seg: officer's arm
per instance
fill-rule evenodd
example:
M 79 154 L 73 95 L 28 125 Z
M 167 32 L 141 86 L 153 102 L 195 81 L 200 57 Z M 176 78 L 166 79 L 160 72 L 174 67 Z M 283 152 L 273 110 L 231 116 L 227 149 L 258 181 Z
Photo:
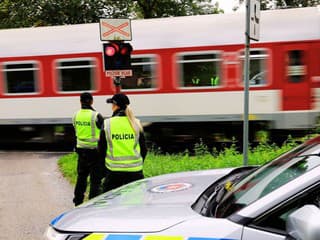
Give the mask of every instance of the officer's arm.
M 103 116 L 99 113 L 97 116 L 96 123 L 96 127 L 97 125 L 98 129 L 102 129 L 102 127 L 104 120 Z
M 140 132 L 139 140 L 140 150 L 141 155 L 143 159 L 144 161 L 147 154 L 147 149 L 145 140 L 144 133 L 142 132 Z
M 105 159 L 107 149 L 107 145 L 105 132 L 103 128 L 100 132 L 100 135 L 98 143 L 98 150 L 99 156 L 103 159 Z

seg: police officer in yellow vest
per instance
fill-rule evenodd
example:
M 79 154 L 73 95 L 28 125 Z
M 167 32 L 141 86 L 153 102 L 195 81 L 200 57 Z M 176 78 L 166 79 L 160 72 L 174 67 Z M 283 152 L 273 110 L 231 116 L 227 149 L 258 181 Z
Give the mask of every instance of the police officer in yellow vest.
M 108 191 L 115 188 L 136 180 L 144 178 L 143 173 L 143 163 L 146 156 L 147 152 L 143 130 L 139 120 L 135 118 L 132 111 L 129 106 L 130 102 L 128 97 L 125 94 L 119 93 L 107 100 L 107 103 L 111 103 L 113 114 L 111 118 L 105 120 L 100 135 L 99 144 L 98 148 L 102 158 L 104 158 L 107 170 L 104 184 L 103 185 L 103 190 Z
M 83 92 L 80 96 L 81 109 L 77 112 L 75 114 L 73 118 L 73 124 L 76 136 L 76 151 L 78 155 L 77 170 L 77 180 L 74 192 L 74 197 L 73 201 L 76 206 L 82 203 L 84 199 L 84 194 L 87 187 L 87 179 L 90 175 L 90 186 L 89 199 L 94 197 L 100 194 L 101 180 L 103 176 L 103 163 L 98 154 L 97 147 L 101 128 L 104 120 L 100 113 L 99 113 L 92 108 L 93 98 L 89 92 Z

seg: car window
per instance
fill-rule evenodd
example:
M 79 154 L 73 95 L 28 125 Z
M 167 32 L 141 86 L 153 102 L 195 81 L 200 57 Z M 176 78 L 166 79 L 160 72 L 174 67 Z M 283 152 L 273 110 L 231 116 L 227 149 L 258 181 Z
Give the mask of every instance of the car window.
M 214 216 L 213 212 L 211 211 L 216 205 L 219 201 L 219 200 L 227 190 L 226 187 L 230 182 L 234 182 L 239 181 L 252 172 L 256 169 L 257 169 L 257 166 L 244 166 L 232 170 L 231 172 L 217 180 L 211 185 L 203 192 L 192 206 L 193 209 L 197 212 L 205 216 L 211 217 Z
M 317 185 L 303 192 L 296 196 L 292 197 L 286 202 L 272 210 L 262 216 L 257 218 L 253 222 L 250 226 L 256 228 L 279 233 L 285 233 L 286 227 L 286 222 L 290 214 L 296 210 L 308 204 L 313 204 L 320 208 L 320 184 L 318 183 Z
M 230 188 L 229 192 L 227 192 L 215 210 L 215 217 L 226 217 L 230 215 L 268 194 L 278 188 L 316 167 L 320 165 L 319 144 L 311 144 L 294 150 L 261 167 Z

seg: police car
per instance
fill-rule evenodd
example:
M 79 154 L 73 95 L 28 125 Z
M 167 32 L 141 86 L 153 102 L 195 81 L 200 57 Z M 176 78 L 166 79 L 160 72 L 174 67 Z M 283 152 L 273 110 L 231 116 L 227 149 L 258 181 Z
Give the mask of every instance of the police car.
M 45 239 L 56 240 L 221 240 L 274 240 L 287 239 L 320 240 L 320 137 L 316 137 L 272 161 L 260 167 L 250 166 L 231 169 L 222 169 L 188 172 L 164 175 L 140 180 L 101 195 L 53 219 L 45 233 Z

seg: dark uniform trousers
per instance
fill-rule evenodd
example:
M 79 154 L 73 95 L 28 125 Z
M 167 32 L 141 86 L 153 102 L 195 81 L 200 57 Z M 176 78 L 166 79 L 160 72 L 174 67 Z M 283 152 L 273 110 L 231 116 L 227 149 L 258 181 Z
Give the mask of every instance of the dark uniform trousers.
M 77 180 L 74 192 L 74 197 L 73 201 L 76 206 L 82 203 L 84 199 L 84 195 L 86 191 L 87 185 L 87 179 L 90 175 L 90 186 L 89 199 L 90 199 L 100 194 L 101 192 L 100 188 L 101 180 L 104 174 L 104 164 L 101 160 L 96 149 L 84 149 L 78 148 L 76 151 L 78 155 L 77 176 Z
M 105 192 L 116 188 L 134 181 L 139 180 L 144 178 L 143 171 L 133 172 L 119 172 L 111 171 L 107 169 L 106 172 L 105 179 L 103 185 L 103 192 Z

